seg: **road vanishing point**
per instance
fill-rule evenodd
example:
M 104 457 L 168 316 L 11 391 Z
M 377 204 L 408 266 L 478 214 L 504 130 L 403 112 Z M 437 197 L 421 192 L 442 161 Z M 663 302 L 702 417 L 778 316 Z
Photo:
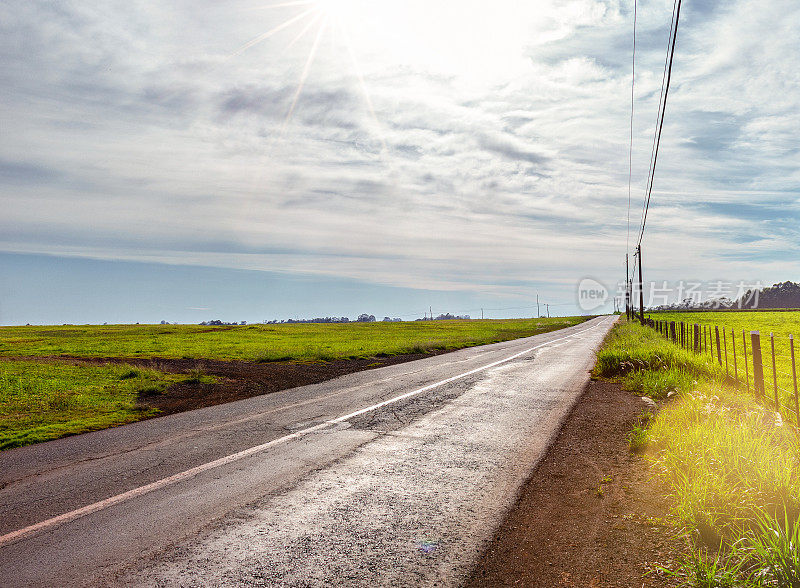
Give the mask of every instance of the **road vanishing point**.
M 596 351 L 616 318 L 605 316 L 569 328 L 523 339 L 471 348 L 420 360 L 347 375 L 330 381 L 0 453 L 0 583 L 6 588 L 21 586 L 458 586 L 465 578 L 587 383 Z

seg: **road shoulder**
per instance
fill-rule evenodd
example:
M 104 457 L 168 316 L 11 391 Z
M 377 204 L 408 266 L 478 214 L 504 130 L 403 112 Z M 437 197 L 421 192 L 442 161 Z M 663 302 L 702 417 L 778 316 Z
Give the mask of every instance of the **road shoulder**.
M 521 586 L 540 587 L 670 586 L 669 581 L 657 573 L 658 566 L 667 566 L 679 554 L 681 546 L 665 523 L 668 512 L 668 502 L 663 490 L 649 471 L 645 459 L 628 450 L 627 435 L 645 406 L 639 398 L 614 383 L 592 381 L 565 423 L 558 437 L 521 491 L 519 499 L 486 547 L 466 584 L 470 587 Z

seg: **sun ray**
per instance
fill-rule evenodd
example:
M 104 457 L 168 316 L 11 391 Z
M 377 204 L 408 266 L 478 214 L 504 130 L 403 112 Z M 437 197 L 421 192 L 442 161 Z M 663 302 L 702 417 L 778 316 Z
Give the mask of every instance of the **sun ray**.
M 323 18 L 323 14 L 319 13 L 312 19 L 306 25 L 290 42 L 284 49 L 284 51 L 287 51 L 293 47 L 298 41 L 304 37 L 309 30 Z
M 382 148 L 382 152 L 385 153 L 387 149 L 385 138 L 383 135 L 382 128 L 376 114 L 370 93 L 365 80 L 360 64 L 357 60 L 347 28 L 341 23 L 338 24 L 342 35 L 355 72 L 370 115 L 374 123 Z
M 237 56 L 254 46 L 264 41 L 295 23 L 316 12 L 315 9 L 311 8 L 300 13 L 289 19 L 283 23 L 264 33 L 253 39 L 232 53 L 230 57 Z
M 318 30 L 303 71 L 289 111 L 282 127 L 282 134 L 284 133 L 289 121 L 292 117 L 298 101 L 303 89 L 313 63 L 323 34 L 327 26 L 327 17 L 321 24 Z
M 344 48 L 350 61 L 375 132 L 380 142 L 382 154 L 386 152 L 387 145 L 361 65 L 356 55 L 353 42 L 345 22 L 343 10 L 347 7 L 344 0 L 288 0 L 262 6 L 261 8 L 268 9 L 287 7 L 302 7 L 298 13 L 266 32 L 247 42 L 229 56 L 234 57 L 294 25 L 300 25 L 300 30 L 284 48 L 283 52 L 288 51 L 307 35 L 315 26 L 319 27 L 315 34 L 313 42 L 306 60 L 296 89 L 292 97 L 291 103 L 281 128 L 280 136 L 284 135 L 287 127 L 293 116 L 308 79 L 312 67 L 319 53 L 320 46 L 326 31 L 331 32 L 332 52 L 336 45 Z

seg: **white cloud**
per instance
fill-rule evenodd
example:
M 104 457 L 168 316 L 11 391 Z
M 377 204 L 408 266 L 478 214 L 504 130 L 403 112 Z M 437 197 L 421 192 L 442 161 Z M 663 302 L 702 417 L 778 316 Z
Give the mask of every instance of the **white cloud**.
M 3 137 L 0 144 L 1 249 L 346 276 L 390 285 L 528 294 L 540 283 L 562 284 L 565 292 L 585 274 L 615 280 L 622 265 L 626 235 L 628 116 L 631 3 L 620 1 L 576 0 L 475 2 L 352 2 L 342 4 L 356 65 L 341 34 L 324 36 L 291 120 L 285 121 L 314 39 L 313 30 L 289 47 L 300 25 L 236 55 L 234 50 L 301 10 L 243 1 L 222 4 L 210 2 L 113 2 L 91 7 L 79 2 L 30 2 L 0 9 L 0 72 Z M 787 0 L 764 5 L 751 0 L 727 2 L 701 2 L 685 8 L 646 243 L 648 267 L 665 279 L 707 275 L 784 280 L 800 268 L 784 254 L 797 248 L 798 150 L 800 79 L 797 69 L 800 8 Z M 672 3 L 662 0 L 640 6 L 633 235 L 636 231 Z M 773 206 L 781 206 L 783 217 L 772 220 Z

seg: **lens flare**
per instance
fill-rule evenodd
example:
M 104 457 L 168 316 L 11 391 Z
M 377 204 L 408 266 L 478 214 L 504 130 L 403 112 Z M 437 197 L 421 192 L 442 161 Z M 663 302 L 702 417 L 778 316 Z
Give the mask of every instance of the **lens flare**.
M 329 31 L 333 37 L 344 41 L 346 54 L 356 77 L 368 111 L 375 124 L 375 129 L 380 129 L 371 98 L 359 63 L 351 41 L 348 28 L 350 22 L 358 22 L 358 9 L 357 0 L 298 0 L 269 4 L 264 8 L 282 8 L 295 7 L 299 11 L 281 23 L 244 44 L 231 54 L 232 58 L 286 30 L 296 30 L 295 34 L 285 49 L 290 48 L 309 35 L 313 40 L 300 77 L 297 88 L 292 98 L 282 128 L 282 135 L 292 118 L 325 34 Z M 381 145 L 385 150 L 385 141 L 381 135 L 380 140 Z

